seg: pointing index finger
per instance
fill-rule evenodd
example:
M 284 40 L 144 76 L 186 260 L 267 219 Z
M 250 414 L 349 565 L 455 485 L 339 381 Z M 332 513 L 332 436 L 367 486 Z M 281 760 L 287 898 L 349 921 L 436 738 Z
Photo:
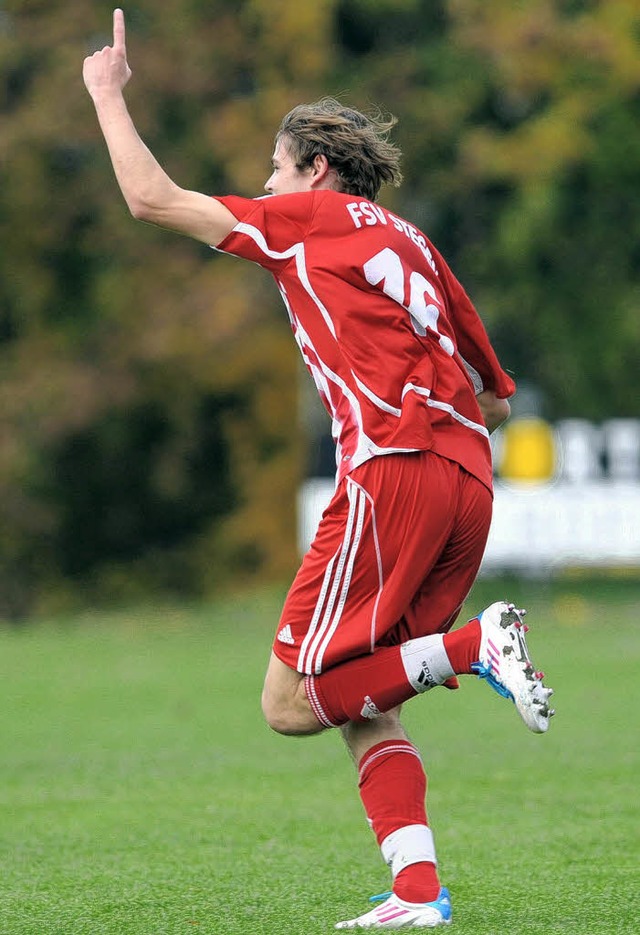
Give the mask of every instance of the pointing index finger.
M 124 53 L 125 49 L 125 23 L 123 10 L 119 8 L 115 8 L 113 16 L 113 45 L 114 51 L 120 51 Z

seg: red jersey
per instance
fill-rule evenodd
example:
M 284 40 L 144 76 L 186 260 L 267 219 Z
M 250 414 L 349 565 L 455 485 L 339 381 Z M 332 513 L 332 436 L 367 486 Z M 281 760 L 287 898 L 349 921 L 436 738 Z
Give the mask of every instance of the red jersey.
M 332 421 L 339 480 L 363 462 L 378 455 L 428 449 L 455 461 L 491 488 L 492 472 L 488 434 L 474 395 L 486 388 L 503 398 L 513 395 L 515 384 L 501 368 L 480 319 L 466 293 L 436 249 L 417 228 L 383 208 L 360 197 L 329 190 L 322 190 L 249 199 L 232 196 L 218 198 L 240 221 L 217 249 L 254 261 L 272 273 L 285 303 L 296 341 Z

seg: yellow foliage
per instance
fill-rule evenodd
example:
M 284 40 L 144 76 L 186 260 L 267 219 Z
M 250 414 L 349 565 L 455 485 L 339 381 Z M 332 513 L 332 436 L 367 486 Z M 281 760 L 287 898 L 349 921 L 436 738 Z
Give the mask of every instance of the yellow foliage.
M 448 0 L 458 41 L 486 58 L 490 62 L 493 81 L 506 109 L 515 113 L 533 111 L 533 115 L 513 129 L 501 133 L 486 126 L 472 128 L 461 140 L 462 165 L 469 175 L 511 179 L 527 184 L 531 178 L 548 177 L 583 158 L 592 144 L 591 120 L 600 103 L 610 96 L 612 86 L 632 92 L 640 88 L 640 46 L 637 38 L 640 27 L 640 9 L 636 3 L 625 0 L 607 0 L 594 5 L 588 12 L 570 16 L 563 13 L 561 4 L 551 0 Z

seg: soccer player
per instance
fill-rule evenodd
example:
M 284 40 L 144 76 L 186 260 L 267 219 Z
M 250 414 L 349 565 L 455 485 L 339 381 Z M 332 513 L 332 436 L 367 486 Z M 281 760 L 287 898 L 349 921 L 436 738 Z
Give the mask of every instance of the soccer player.
M 528 657 L 521 612 L 508 603 L 495 603 L 457 631 L 450 629 L 477 574 L 490 525 L 492 473 L 488 434 L 507 418 L 514 383 L 501 368 L 476 311 L 439 252 L 415 226 L 376 203 L 381 183 L 400 183 L 399 151 L 387 138 L 392 121 L 370 118 L 331 99 L 296 107 L 284 119 L 276 135 L 272 174 L 264 186 L 270 197 L 209 196 L 180 188 L 168 177 L 137 134 L 122 94 L 131 74 L 126 58 L 124 13 L 115 10 L 113 44 L 84 60 L 83 78 L 95 106 L 119 185 L 133 217 L 188 235 L 223 252 L 254 261 L 273 273 L 306 365 L 330 414 L 337 453 L 337 489 L 285 602 L 265 680 L 262 707 L 269 726 L 282 734 L 301 735 L 339 727 L 358 768 L 360 796 L 394 882 L 381 906 L 336 926 L 340 928 L 436 927 L 451 922 L 449 894 L 439 882 L 435 849 L 425 807 L 426 778 L 420 754 L 404 733 L 400 719 L 401 704 L 435 686 L 457 687 L 456 675 L 476 673 L 512 701 L 528 728 L 544 733 L 550 719 L 549 694 Z

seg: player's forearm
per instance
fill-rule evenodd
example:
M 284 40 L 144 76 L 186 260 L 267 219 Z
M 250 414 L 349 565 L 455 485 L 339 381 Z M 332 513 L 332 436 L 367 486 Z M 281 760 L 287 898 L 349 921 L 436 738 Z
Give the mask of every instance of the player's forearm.
M 94 102 L 100 126 L 104 136 L 118 184 L 133 217 L 153 223 L 159 220 L 170 201 L 175 186 L 138 134 L 121 92 L 94 96 Z
M 183 190 L 172 181 L 140 138 L 128 112 L 122 93 L 131 76 L 126 54 L 124 13 L 118 7 L 114 12 L 113 27 L 114 31 L 113 46 L 106 46 L 85 59 L 83 65 L 83 81 L 94 103 L 118 182 L 130 211 L 137 218 L 185 234 L 210 245 L 218 245 L 236 225 L 237 219 L 222 203 L 199 193 Z

